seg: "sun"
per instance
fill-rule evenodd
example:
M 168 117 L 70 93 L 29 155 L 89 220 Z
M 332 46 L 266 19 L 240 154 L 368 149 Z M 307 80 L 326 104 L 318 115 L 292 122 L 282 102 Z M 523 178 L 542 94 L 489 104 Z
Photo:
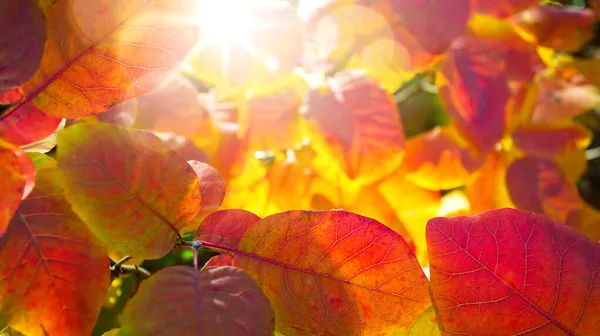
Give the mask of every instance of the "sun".
M 253 4 L 256 1 L 242 0 L 201 0 L 199 6 L 198 22 L 205 34 L 204 35 L 201 43 L 217 43 L 221 44 L 242 43 L 249 38 L 252 31 L 259 27 L 261 23 L 259 19 L 253 15 Z

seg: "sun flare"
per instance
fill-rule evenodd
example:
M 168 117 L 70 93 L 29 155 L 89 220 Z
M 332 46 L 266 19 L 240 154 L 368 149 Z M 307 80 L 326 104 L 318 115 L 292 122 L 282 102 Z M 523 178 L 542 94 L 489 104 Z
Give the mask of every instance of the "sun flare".
M 253 1 L 244 0 L 204 0 L 200 2 L 198 19 L 200 25 L 205 33 L 202 43 L 217 43 L 221 44 L 242 43 L 256 27 L 260 25 L 258 18 L 253 15 L 252 6 L 247 3 Z

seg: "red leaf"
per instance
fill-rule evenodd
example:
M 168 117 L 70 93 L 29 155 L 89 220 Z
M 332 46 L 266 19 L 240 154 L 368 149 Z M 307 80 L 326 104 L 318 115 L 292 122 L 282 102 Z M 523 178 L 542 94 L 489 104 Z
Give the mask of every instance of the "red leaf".
M 401 25 L 405 27 L 415 37 L 418 42 L 427 51 L 434 54 L 441 54 L 449 47 L 452 40 L 463 34 L 467 23 L 471 15 L 471 8 L 470 1 L 458 0 L 430 1 L 432 0 L 415 0 L 407 1 L 385 0 L 391 2 L 391 5 L 401 19 Z
M 523 30 L 532 35 L 537 44 L 543 47 L 569 52 L 574 52 L 581 48 L 593 35 L 593 25 L 595 18 L 594 13 L 591 9 L 572 6 L 566 6 L 546 5 L 538 4 L 537 6 L 529 8 L 512 20 Z
M 445 80 L 440 92 L 441 99 L 447 111 L 452 118 L 456 127 L 466 139 L 470 141 L 478 151 L 485 152 L 490 151 L 503 136 L 506 124 L 505 109 L 510 95 L 504 62 L 496 53 L 474 38 L 463 38 L 456 39 L 445 58 L 441 61 L 440 70 Z
M 17 102 L 23 98 L 23 94 L 21 89 L 20 88 L 16 88 L 11 90 L 3 92 L 0 92 L 0 105 L 9 105 L 13 103 Z
M 592 135 L 591 131 L 583 125 L 572 122 L 564 124 L 552 125 L 535 124 L 525 125 L 519 127 L 513 131 L 512 136 L 515 146 L 524 151 L 527 155 L 550 158 L 559 156 L 571 151 L 581 149 L 585 149 L 589 146 Z
M 261 218 L 250 212 L 239 209 L 230 209 L 217 211 L 207 216 L 199 226 L 195 234 L 195 239 L 220 245 L 230 249 L 235 249 L 246 232 L 254 223 L 260 220 Z
M 234 265 L 247 271 L 259 284 L 275 309 L 277 330 L 282 334 L 297 335 L 385 335 L 406 329 L 429 304 L 427 289 L 427 280 L 408 245 L 400 235 L 374 220 L 344 211 L 290 211 L 270 216 L 255 222 L 244 235 L 236 249 L 229 249 L 234 255 Z M 217 243 L 214 247 L 228 249 Z
M 514 161 L 508 168 L 506 174 L 506 182 L 511 199 L 518 208 L 543 214 L 553 220 L 563 224 L 572 223 L 584 207 L 584 203 L 579 194 L 576 186 L 568 182 L 560 169 L 555 162 L 547 159 L 532 157 L 525 157 Z
M 248 274 L 237 268 L 228 266 L 212 267 L 198 272 L 187 266 L 176 266 L 163 269 L 141 284 L 138 292 L 127 305 L 123 314 L 123 322 L 118 335 L 131 335 L 139 336 L 154 335 L 194 335 L 198 336 L 219 335 L 249 335 L 264 336 L 273 335 L 274 329 L 273 309 L 261 290 Z
M 205 206 L 214 207 L 216 197 L 209 193 L 214 189 L 205 189 L 190 165 L 175 152 L 169 149 L 153 134 L 138 130 L 127 130 L 103 123 L 71 125 L 58 135 L 57 155 L 64 177 L 67 197 L 76 213 L 84 220 L 101 241 L 115 251 L 145 259 L 160 258 L 171 250 L 179 231 L 194 230 L 197 226 L 195 219 Z
M 221 254 L 211 258 L 204 266 L 203 269 L 210 267 L 227 266 L 233 266 L 233 256 L 229 254 Z
M 39 141 L 51 135 L 56 130 L 62 119 L 50 116 L 33 106 L 29 106 L 16 110 L 12 109 L 0 117 L 0 138 L 12 144 L 19 145 L 25 145 Z
M 57 335 L 74 336 L 89 335 L 93 329 L 109 286 L 109 261 L 105 251 L 86 227 L 72 211 L 70 206 L 63 196 L 55 161 L 47 156 L 38 153 L 32 154 L 38 170 L 35 189 L 21 204 L 0 243 L 0 320 L 7 321 L 15 330 L 28 335 Z
M 315 88 L 309 94 L 307 104 L 306 116 L 316 127 L 319 131 L 314 134 L 319 139 L 323 138 L 326 144 L 320 148 L 330 147 L 336 157 L 341 160 L 340 165 L 351 179 L 361 178 L 371 182 L 382 177 L 397 168 L 400 162 L 404 145 L 403 129 L 396 106 L 391 96 L 387 93 L 374 81 L 360 72 L 344 72 L 334 79 L 330 80 L 326 88 Z
M 486 0 L 472 0 L 472 5 L 475 12 L 483 14 L 500 18 L 506 18 L 524 10 L 534 5 L 539 3 L 539 0 L 496 0 L 492 1 Z
M 12 108 L 19 115 L 34 108 L 56 117 L 75 118 L 102 112 L 119 103 L 146 93 L 163 79 L 170 70 L 181 62 L 197 40 L 197 26 L 189 19 L 194 10 L 194 0 L 169 0 L 158 3 L 154 1 L 134 2 L 127 0 L 117 0 L 109 2 L 102 0 L 57 0 L 45 9 L 48 33 L 43 57 L 38 72 L 22 87 L 26 98 Z
M 0 176 L 2 176 L 0 184 L 0 211 L 0 238 L 4 234 L 14 214 L 22 200 L 29 195 L 33 188 L 35 180 L 35 167 L 27 155 L 19 149 L 9 149 L 5 148 L 0 150 Z
M 532 334 L 555 335 L 592 335 L 597 333 L 600 322 L 600 305 L 594 304 L 600 296 L 600 288 L 596 285 L 600 278 L 600 245 L 570 228 L 552 221 L 540 215 L 521 210 L 499 209 L 469 217 L 437 218 L 428 221 L 427 232 L 431 269 L 430 290 L 442 334 L 458 334 L 486 335 L 492 332 L 498 335 Z
M 0 37 L 0 93 L 6 91 L 16 88 L 25 83 L 28 79 L 34 75 L 37 70 L 44 51 L 44 46 L 46 39 L 46 23 L 43 15 L 35 0 L 3 0 L 0 4 L 0 30 L 2 34 Z
M 223 201 L 226 189 L 226 184 L 219 172 L 208 164 L 195 160 L 191 160 L 187 162 L 192 168 L 198 177 L 200 184 L 199 184 L 201 195 L 201 200 L 199 214 L 207 214 L 216 211 Z

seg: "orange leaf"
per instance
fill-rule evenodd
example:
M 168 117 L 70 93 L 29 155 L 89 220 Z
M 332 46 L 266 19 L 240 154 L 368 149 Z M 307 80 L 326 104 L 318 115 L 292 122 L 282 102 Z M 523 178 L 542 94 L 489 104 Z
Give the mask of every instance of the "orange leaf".
M 532 124 L 520 126 L 513 132 L 512 137 L 515 145 L 522 150 L 528 155 L 551 158 L 562 155 L 570 151 L 583 149 L 587 148 L 591 141 L 592 133 L 584 126 L 580 124 L 572 122 L 546 125 L 540 124 Z
M 294 335 L 335 334 L 360 335 L 386 335 L 407 328 L 428 305 L 427 280 L 408 245 L 398 234 L 374 220 L 342 211 L 290 211 L 263 218 L 250 227 L 236 249 L 230 249 L 234 254 L 234 265 L 247 271 L 257 282 L 275 309 L 277 329 L 280 333 Z
M 163 269 L 141 284 L 138 292 L 127 305 L 123 313 L 123 322 L 119 332 L 121 336 L 132 335 L 138 336 L 171 334 L 204 336 L 215 335 L 248 335 L 265 336 L 274 335 L 274 316 L 270 303 L 257 285 L 248 274 L 237 268 L 229 266 L 211 267 L 199 272 L 190 267 L 182 266 L 175 266 Z
M 198 215 L 203 214 L 208 214 L 217 210 L 221 204 L 225 196 L 226 186 L 225 182 L 219 172 L 211 166 L 202 162 L 194 160 L 189 160 L 188 163 L 196 174 L 200 182 L 199 184 L 201 200 Z
M 81 217 L 100 240 L 112 249 L 125 254 L 145 259 L 160 258 L 171 250 L 180 231 L 194 230 L 196 224 L 193 219 L 207 207 L 214 208 L 214 195 L 210 195 L 206 204 L 206 190 L 193 169 L 176 153 L 167 148 L 155 135 L 144 131 L 123 129 L 103 123 L 73 125 L 58 134 L 57 158 L 65 179 L 66 195 L 76 213 Z
M 92 331 L 108 290 L 110 277 L 108 258 L 105 251 L 77 216 L 72 212 L 69 204 L 63 196 L 55 161 L 47 156 L 37 153 L 32 155 L 38 171 L 35 189 L 21 204 L 0 243 L 0 320 L 5 321 L 16 330 L 27 335 L 57 335 L 74 336 L 89 335 Z
M 46 39 L 46 23 L 43 13 L 37 5 L 35 0 L 3 0 L 0 4 L 0 31 L 4 32 L 0 38 L 0 93 L 14 89 L 25 83 L 31 77 L 35 74 L 40 63 L 44 50 L 44 46 Z
M 440 83 L 440 98 L 448 113 L 452 118 L 457 129 L 479 151 L 484 153 L 490 151 L 503 136 L 506 125 L 505 110 L 510 95 L 504 62 L 496 52 L 474 38 L 461 37 L 454 41 L 447 55 L 440 63 L 440 70 L 443 77 Z
M 0 151 L 0 176 L 2 176 L 0 188 L 2 191 L 0 194 L 0 238 L 4 234 L 14 214 L 22 200 L 28 196 L 34 187 L 35 177 L 35 168 L 29 157 L 25 153 L 18 149 L 1 148 Z
M 533 157 L 525 157 L 514 161 L 507 169 L 506 176 L 506 182 L 511 199 L 518 208 L 543 214 L 553 220 L 563 224 L 570 224 L 584 207 L 584 203 L 580 196 L 576 187 L 567 181 L 559 167 L 551 160 Z
M 201 103 L 200 97 L 196 89 L 192 83 L 182 75 L 176 73 L 169 76 L 156 87 L 144 95 L 137 98 L 137 117 L 134 124 L 135 127 L 160 132 L 174 133 L 191 139 L 197 136 L 211 137 L 214 134 L 212 121 L 208 112 Z
M 461 140 L 450 127 L 437 127 L 432 130 L 410 139 L 406 142 L 406 152 L 404 160 L 402 164 L 402 168 L 406 173 L 406 178 L 413 182 L 421 187 L 433 190 L 439 190 L 452 189 L 464 185 L 471 173 L 483 163 L 482 159 L 473 155 L 468 149 L 464 147 Z
M 482 167 L 475 172 L 473 176 L 466 185 L 465 190 L 468 199 L 473 213 L 479 213 L 495 209 L 507 207 L 514 207 L 507 188 L 506 181 L 506 170 L 509 162 L 507 157 L 502 151 L 495 151 L 488 156 Z
M 579 115 L 591 109 L 600 105 L 600 93 L 596 87 L 588 84 L 573 84 L 560 77 L 558 72 L 548 72 L 550 73 L 541 74 L 537 81 L 537 98 L 535 105 L 531 114 L 530 121 L 534 123 L 550 123 L 559 120 L 568 119 Z
M 350 179 L 359 179 L 365 183 L 373 182 L 397 168 L 402 158 L 402 152 L 404 145 L 403 130 L 398 112 L 391 96 L 378 86 L 376 82 L 359 72 L 344 72 L 328 82 L 326 88 L 314 88 L 308 96 L 306 116 L 319 132 L 312 132 L 311 140 L 328 144 L 319 148 L 328 147 Z
M 128 0 L 57 0 L 44 10 L 47 21 L 47 40 L 40 67 L 34 76 L 22 87 L 26 99 L 12 107 L 12 112 L 22 117 L 29 111 L 38 109 L 52 116 L 73 118 L 100 113 L 123 101 L 146 93 L 163 79 L 170 70 L 182 61 L 197 39 L 197 29 L 189 17 L 194 8 L 192 0 L 176 0 L 135 2 Z
M 527 34 L 531 35 L 533 39 L 540 46 L 568 52 L 574 52 L 581 48 L 593 35 L 593 30 L 592 26 L 595 18 L 592 10 L 588 8 L 584 8 L 573 6 L 565 6 L 545 5 L 539 4 L 526 10 L 512 20 L 514 23 Z
M 483 335 L 489 334 L 508 335 L 534 333 L 546 335 L 592 335 L 596 333 L 600 324 L 600 306 L 593 303 L 600 294 L 600 287 L 595 285 L 600 279 L 600 245 L 572 229 L 552 221 L 540 215 L 521 210 L 500 209 L 469 217 L 437 218 L 428 221 L 427 237 L 431 262 L 431 280 L 430 287 L 433 304 L 442 334 L 460 334 Z
M 509 80 L 524 82 L 529 82 L 533 80 L 535 73 L 544 69 L 544 65 L 537 52 L 536 45 L 525 40 L 516 32 L 515 27 L 506 21 L 480 15 L 474 15 L 469 24 L 469 29 L 468 36 L 473 36 L 500 56 L 504 61 L 506 71 L 506 75 Z M 492 2 L 486 1 L 486 3 L 498 3 L 499 1 Z
M 478 13 L 482 14 L 496 17 L 501 18 L 506 18 L 524 10 L 534 5 L 539 3 L 539 0 L 497 0 L 493 1 L 485 0 L 473 0 L 472 2 L 473 10 Z
M 302 99 L 294 89 L 290 90 L 283 90 L 267 96 L 257 97 L 250 97 L 247 101 L 246 106 L 247 120 L 241 123 L 241 137 L 248 136 L 248 145 L 251 150 L 277 150 L 290 148 L 294 145 L 302 140 L 300 130 L 300 108 L 302 104 Z

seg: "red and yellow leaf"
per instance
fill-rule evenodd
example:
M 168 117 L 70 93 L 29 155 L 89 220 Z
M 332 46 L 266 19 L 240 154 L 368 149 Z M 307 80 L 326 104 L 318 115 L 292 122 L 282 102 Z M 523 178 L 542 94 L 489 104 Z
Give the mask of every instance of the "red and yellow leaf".
M 199 336 L 220 335 L 245 335 L 268 336 L 274 333 L 274 315 L 270 303 L 252 278 L 240 269 L 231 266 L 211 267 L 198 272 L 191 267 L 176 266 L 163 269 L 141 284 L 138 292 L 127 305 L 123 314 L 123 322 L 119 332 L 121 336 L 132 335 L 138 336 L 155 335 L 195 335 Z
M 108 290 L 110 274 L 108 258 L 105 251 L 83 223 L 72 211 L 62 193 L 56 161 L 42 154 L 31 154 L 38 170 L 35 189 L 20 205 L 0 243 L 0 320 L 7 321 L 10 326 L 22 333 L 34 336 L 57 335 L 74 336 L 89 335 L 92 331 Z
M 319 148 L 328 148 L 350 179 L 359 179 L 365 183 L 370 183 L 388 174 L 397 168 L 402 158 L 402 152 L 404 145 L 403 129 L 398 112 L 392 97 L 373 80 L 359 72 L 344 72 L 334 79 L 330 80 L 325 88 L 314 88 L 308 96 L 306 115 L 307 119 L 311 122 L 315 129 L 311 134 L 311 139 L 316 143 L 321 142 L 326 143 Z
M 12 106 L 11 113 L 17 115 L 16 120 L 23 118 L 37 108 L 50 116 L 72 118 L 100 113 L 119 103 L 146 93 L 163 79 L 170 70 L 181 62 L 197 40 L 197 29 L 189 14 L 194 12 L 194 2 L 189 0 L 145 1 L 115 0 L 56 0 L 44 10 L 47 23 L 47 40 L 40 67 L 34 76 L 22 87 L 26 99 Z
M 509 207 L 515 207 L 510 197 L 506 182 L 506 170 L 509 163 L 509 159 L 506 154 L 500 151 L 495 151 L 488 156 L 484 164 L 474 174 L 466 185 L 465 190 L 471 209 L 473 213 L 479 213 L 495 209 Z
M 191 166 L 176 153 L 168 148 L 154 135 L 145 131 L 123 129 L 109 124 L 96 123 L 72 125 L 59 134 L 57 158 L 65 179 L 66 195 L 74 210 L 104 244 L 121 253 L 145 259 L 161 258 L 172 249 L 179 231 L 195 230 L 194 219 L 204 206 L 204 187 Z M 207 206 L 213 207 L 212 200 Z
M 536 73 L 544 68 L 544 64 L 537 52 L 536 45 L 525 40 L 517 33 L 514 26 L 507 21 L 480 15 L 474 15 L 469 23 L 469 27 L 468 36 L 473 36 L 500 56 L 504 60 L 506 75 L 509 80 L 524 82 L 528 82 L 532 81 Z M 490 2 L 486 0 L 486 3 L 498 3 L 499 1 Z
M 437 127 L 432 130 L 410 139 L 406 142 L 406 153 L 402 165 L 402 170 L 406 172 L 406 178 L 423 188 L 434 190 L 452 189 L 464 185 L 472 172 L 482 164 L 483 160 L 474 154 L 470 150 L 451 127 Z
M 0 38 L 0 93 L 17 88 L 23 84 L 33 76 L 37 70 L 41 60 L 46 40 L 46 22 L 43 14 L 35 0 L 3 0 L 0 4 L 0 31 L 4 32 Z
M 0 190 L 3 190 L 0 194 L 0 238 L 5 233 L 10 222 L 22 199 L 26 198 L 33 189 L 35 181 L 35 168 L 29 157 L 25 153 L 18 149 L 0 148 L 0 176 L 2 176 L 0 184 Z
M 455 40 L 446 56 L 440 63 L 440 97 L 447 112 L 451 117 L 458 131 L 479 151 L 485 153 L 491 150 L 504 134 L 506 125 L 506 108 L 510 94 L 504 61 L 497 53 L 475 38 L 462 37 Z
M 518 127 L 512 134 L 512 138 L 515 146 L 522 150 L 528 155 L 551 158 L 559 156 L 571 151 L 586 149 L 590 144 L 592 135 L 591 131 L 581 124 L 570 122 L 566 123 L 554 124 L 547 125 L 541 124 L 531 124 Z
M 486 0 L 472 0 L 473 11 L 482 14 L 500 18 L 505 18 L 509 17 L 530 7 L 539 3 L 539 0 L 496 0 L 492 1 Z
M 411 336 L 441 336 L 441 335 L 433 306 L 431 306 L 425 310 L 419 316 L 412 325 L 409 330 L 408 335 Z
M 526 157 L 514 160 L 506 170 L 506 182 L 511 199 L 518 208 L 539 213 L 544 215 L 557 222 L 564 224 L 572 224 L 584 207 L 584 202 L 581 198 L 575 185 L 568 182 L 560 169 L 555 162 L 548 159 L 532 157 Z
M 538 214 L 512 209 L 499 209 L 470 217 L 436 218 L 429 221 L 427 230 L 431 267 L 431 293 L 441 332 L 445 334 L 469 334 L 476 335 L 489 334 L 491 330 L 500 335 L 513 335 L 523 333 L 579 335 L 595 334 L 600 324 L 600 306 L 593 303 L 600 295 L 600 287 L 595 285 L 600 279 L 600 245 L 569 227 L 554 222 Z
M 219 172 L 211 166 L 202 162 L 194 160 L 189 160 L 188 163 L 196 174 L 200 182 L 199 184 L 201 196 L 201 201 L 197 215 L 205 215 L 216 211 L 222 203 L 225 195 L 226 187 L 225 182 Z
M 593 23 L 595 18 L 592 10 L 588 8 L 584 8 L 573 6 L 567 6 L 545 5 L 539 4 L 522 12 L 512 20 L 528 37 L 540 46 L 568 52 L 575 52 L 593 36 Z
M 242 238 L 237 248 L 230 251 L 234 253 L 234 265 L 247 271 L 257 282 L 275 309 L 277 331 L 287 335 L 338 334 L 355 335 L 386 335 L 407 328 L 429 304 L 427 280 L 410 248 L 400 235 L 374 220 L 344 211 L 291 211 L 266 217 L 254 223 Z

